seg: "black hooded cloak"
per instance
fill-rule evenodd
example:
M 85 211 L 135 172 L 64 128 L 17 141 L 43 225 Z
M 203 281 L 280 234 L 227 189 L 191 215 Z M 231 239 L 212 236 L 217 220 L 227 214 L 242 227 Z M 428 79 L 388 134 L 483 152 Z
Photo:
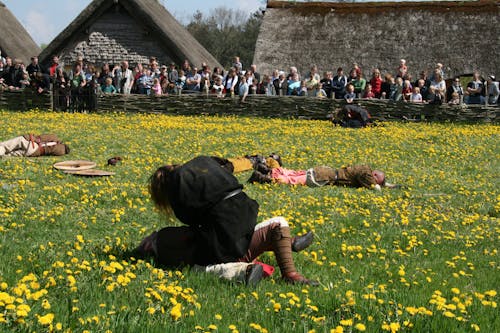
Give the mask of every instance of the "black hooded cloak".
M 205 156 L 200 156 L 173 170 L 169 175 L 167 192 L 171 206 L 177 218 L 183 223 L 189 225 L 193 232 L 196 246 L 195 255 L 195 262 L 202 265 L 235 261 L 244 256 L 248 248 L 256 223 L 258 211 L 258 204 L 241 191 L 243 187 L 234 176 L 226 171 L 212 158 Z

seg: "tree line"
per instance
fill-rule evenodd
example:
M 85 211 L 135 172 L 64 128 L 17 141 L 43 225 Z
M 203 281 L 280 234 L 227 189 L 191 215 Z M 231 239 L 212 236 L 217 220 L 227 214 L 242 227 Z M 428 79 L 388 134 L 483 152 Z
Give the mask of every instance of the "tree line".
M 262 11 L 257 11 L 249 15 L 244 11 L 232 9 L 224 7 L 220 7 L 213 10 L 206 16 L 199 11 L 195 13 L 186 27 L 189 32 L 226 68 L 232 66 L 234 57 L 238 55 L 245 69 L 252 64 L 255 50 L 255 47 L 263 17 Z

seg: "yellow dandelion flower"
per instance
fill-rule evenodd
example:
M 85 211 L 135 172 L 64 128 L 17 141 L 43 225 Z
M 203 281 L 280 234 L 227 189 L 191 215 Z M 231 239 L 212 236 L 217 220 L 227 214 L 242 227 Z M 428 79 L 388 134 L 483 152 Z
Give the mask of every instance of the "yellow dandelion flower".
M 53 313 L 49 313 L 45 315 L 38 318 L 38 322 L 42 325 L 48 325 L 52 324 L 54 318 L 54 314 Z
M 358 323 L 353 327 L 357 330 L 362 332 L 366 330 L 366 326 L 365 325 L 361 323 Z

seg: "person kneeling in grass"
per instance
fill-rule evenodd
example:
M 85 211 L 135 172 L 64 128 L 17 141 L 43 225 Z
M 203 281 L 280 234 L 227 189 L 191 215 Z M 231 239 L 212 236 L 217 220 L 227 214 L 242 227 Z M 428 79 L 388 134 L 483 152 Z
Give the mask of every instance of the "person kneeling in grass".
M 307 279 L 297 272 L 292 256 L 292 249 L 299 251 L 312 243 L 312 233 L 292 239 L 287 221 L 279 216 L 256 225 L 259 204 L 242 191 L 243 187 L 234 176 L 225 170 L 212 158 L 205 156 L 200 156 L 182 165 L 177 166 L 169 165 L 158 168 L 150 179 L 149 188 L 152 200 L 160 211 L 167 214 L 173 213 L 185 226 L 164 228 L 145 238 L 136 250 L 140 254 L 153 256 L 159 264 L 168 266 L 193 265 L 209 266 L 206 271 L 210 271 L 210 265 L 234 263 L 251 263 L 261 254 L 266 251 L 274 251 L 284 282 L 317 285 L 317 281 Z M 220 271 L 214 272 L 222 276 Z
M 296 185 L 306 185 L 312 187 L 319 187 L 329 185 L 355 187 L 359 188 L 363 187 L 371 189 L 379 190 L 383 187 L 394 188 L 400 186 L 387 183 L 384 172 L 377 170 L 372 170 L 372 168 L 366 165 L 359 165 L 355 166 L 350 166 L 336 169 L 326 166 L 320 166 L 304 170 L 292 170 L 281 168 L 274 168 L 268 173 L 263 173 L 259 171 L 255 170 L 247 182 L 253 183 L 271 183 L 273 182 Z
M 61 156 L 69 153 L 70 149 L 69 146 L 61 142 L 57 135 L 51 134 L 33 135 L 35 134 L 26 134 L 28 135 L 19 136 L 3 142 L 0 142 L 0 157 L 7 156 L 14 156 L 35 157 L 51 155 L 54 156 Z

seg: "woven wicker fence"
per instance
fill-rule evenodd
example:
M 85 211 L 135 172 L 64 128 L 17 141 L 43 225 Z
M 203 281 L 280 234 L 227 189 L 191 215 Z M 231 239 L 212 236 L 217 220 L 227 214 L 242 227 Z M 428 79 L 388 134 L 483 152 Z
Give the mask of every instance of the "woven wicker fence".
M 239 98 L 219 98 L 211 95 L 195 94 L 173 95 L 167 96 L 125 95 L 118 94 L 114 95 L 102 95 L 97 98 L 97 112 L 138 112 L 189 115 L 205 114 L 220 115 L 224 114 L 269 117 L 319 119 L 325 119 L 339 108 L 344 105 L 344 101 L 338 100 L 290 96 L 283 97 L 277 96 L 249 96 L 243 104 Z M 432 121 L 489 122 L 498 122 L 500 118 L 500 106 L 472 105 L 462 105 L 458 106 L 418 104 L 374 99 L 366 100 L 362 99 L 356 102 L 369 110 L 373 118 L 381 120 L 397 120 L 408 119 Z M 0 109 L 21 110 L 28 110 L 33 108 L 46 109 L 53 109 L 53 99 L 50 93 L 40 94 L 26 89 L 17 91 L 0 91 Z

